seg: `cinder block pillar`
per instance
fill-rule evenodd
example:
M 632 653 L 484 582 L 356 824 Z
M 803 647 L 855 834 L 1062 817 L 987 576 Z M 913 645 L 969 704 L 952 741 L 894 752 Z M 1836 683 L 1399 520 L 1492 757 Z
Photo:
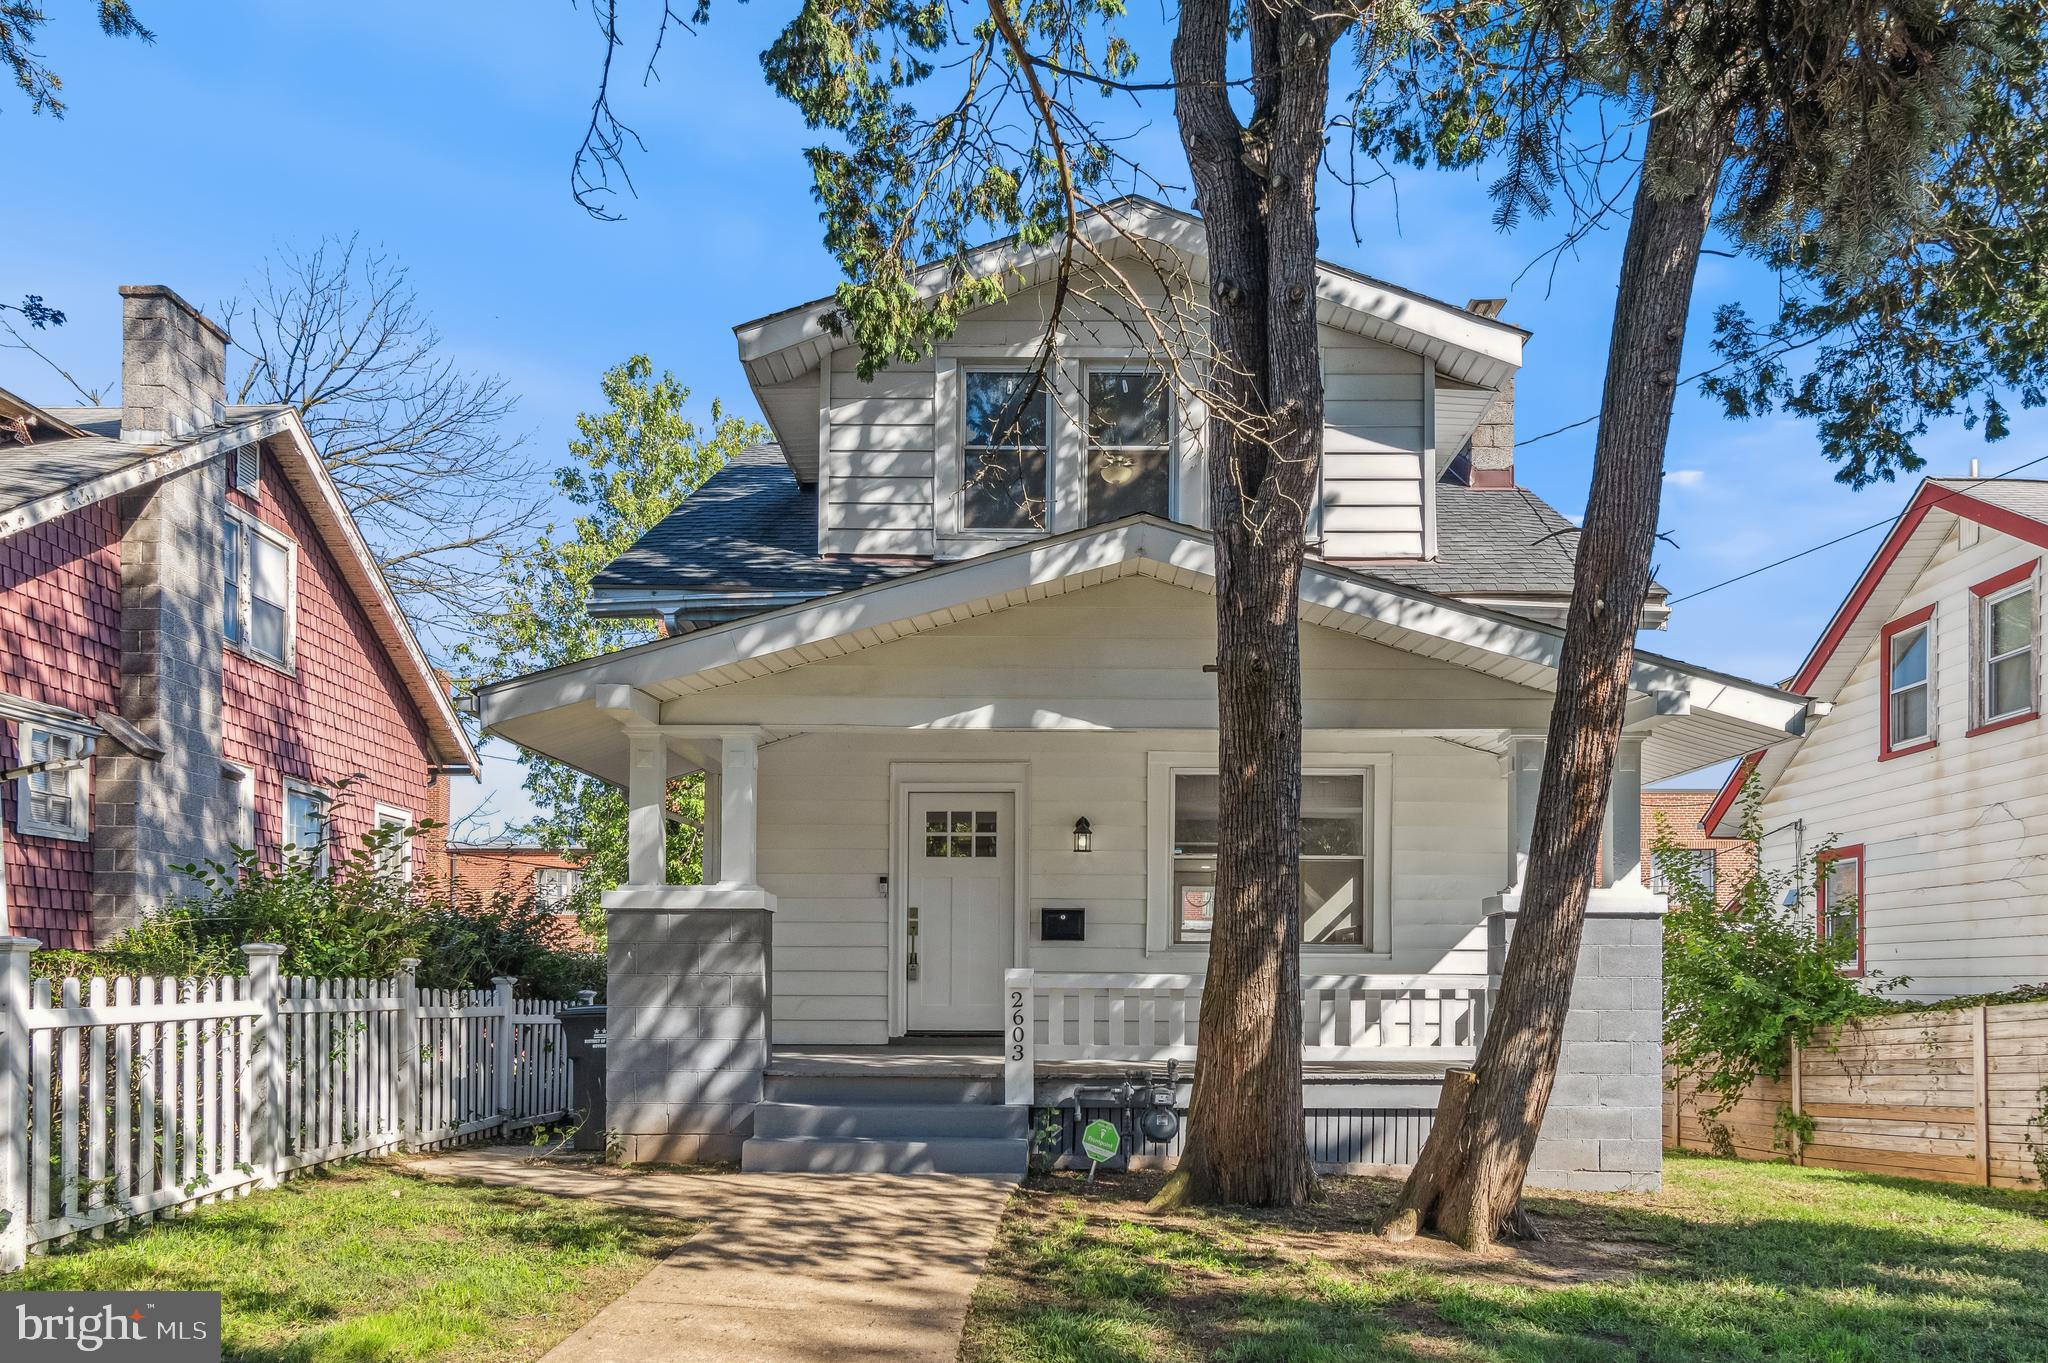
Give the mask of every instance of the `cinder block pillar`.
M 607 1131 L 617 1137 L 627 1162 L 736 1162 L 751 1131 L 754 1106 L 763 1099 L 769 1044 L 773 897 L 760 890 L 675 887 L 664 890 L 623 889 L 605 897 L 609 928 L 607 1018 Z
M 1616 891 L 1595 891 L 1588 912 L 1557 1077 L 1527 1180 L 1530 1187 L 1594 1191 L 1655 1190 L 1662 1184 L 1662 899 L 1626 887 Z M 1512 898 L 1488 914 L 1489 973 L 1498 979 L 1518 914 Z

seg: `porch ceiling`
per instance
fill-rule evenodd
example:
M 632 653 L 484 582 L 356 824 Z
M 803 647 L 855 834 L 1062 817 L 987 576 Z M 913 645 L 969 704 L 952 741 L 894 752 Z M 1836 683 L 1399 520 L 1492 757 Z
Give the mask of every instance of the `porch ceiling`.
M 626 739 L 606 697 L 636 691 L 653 707 L 861 651 L 998 612 L 1132 577 L 1145 577 L 1207 595 L 1215 591 L 1214 547 L 1207 534 L 1148 517 L 1136 517 L 956 563 L 805 604 L 498 684 L 480 694 L 486 730 L 607 779 L 622 779 Z M 1302 621 L 1542 692 L 1553 691 L 1561 630 L 1382 581 L 1345 569 L 1309 563 L 1301 584 Z M 1785 740 L 1804 728 L 1805 700 L 1770 687 L 1639 652 L 1634 668 L 1631 722 L 1646 734 L 1644 778 L 1657 781 Z M 1055 720 L 1023 723 L 986 722 L 988 729 L 1065 727 Z

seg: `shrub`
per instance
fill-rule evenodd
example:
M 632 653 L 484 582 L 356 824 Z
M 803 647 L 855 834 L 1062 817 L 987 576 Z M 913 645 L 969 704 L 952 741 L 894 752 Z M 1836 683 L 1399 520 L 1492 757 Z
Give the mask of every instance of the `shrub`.
M 410 828 L 380 827 L 362 836 L 356 848 L 333 850 L 327 869 L 290 854 L 275 864 L 238 850 L 232 860 L 178 868 L 198 884 L 198 892 L 150 914 L 95 952 L 37 952 L 32 966 L 39 975 L 237 975 L 247 968 L 240 946 L 264 941 L 285 947 L 280 969 L 290 975 L 330 978 L 391 976 L 406 958 L 419 958 L 418 982 L 429 988 L 488 988 L 494 976 L 513 976 L 528 997 L 568 999 L 581 989 L 604 990 L 602 954 L 570 946 L 564 921 L 528 895 L 455 896 L 435 879 L 405 876 L 392 853 L 395 840 L 433 830 L 434 824 Z
M 1698 1115 L 1709 1124 L 1731 1108 L 1755 1079 L 1782 1077 L 1792 1045 L 1807 1046 L 1819 1031 L 1855 1017 L 1887 1010 L 1880 994 L 1909 982 L 1871 970 L 1860 981 L 1842 973 L 1854 956 L 1854 943 L 1821 939 L 1810 906 L 1824 845 L 1789 872 L 1768 873 L 1759 855 L 1727 905 L 1717 904 L 1713 890 L 1699 879 L 1667 831 L 1661 831 L 1652 854 L 1669 885 L 1670 906 L 1665 925 L 1665 1041 L 1667 1057 L 1680 1076 L 1690 1079 L 1711 1099 Z M 1752 785 L 1742 797 L 1741 837 L 1760 855 L 1760 789 Z

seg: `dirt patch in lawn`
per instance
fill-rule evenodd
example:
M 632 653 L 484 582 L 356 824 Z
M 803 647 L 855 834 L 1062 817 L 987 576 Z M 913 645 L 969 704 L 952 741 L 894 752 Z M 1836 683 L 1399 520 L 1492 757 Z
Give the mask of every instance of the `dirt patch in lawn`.
M 1374 1234 L 1399 1188 L 1390 1179 L 1328 1178 L 1322 1202 L 1285 1212 L 1198 1208 L 1154 1216 L 1145 1206 L 1164 1180 L 1158 1173 L 1033 1178 L 1014 1197 L 962 1341 L 962 1363 L 1341 1363 L 1354 1359 L 1486 1363 L 1614 1363 L 1651 1358 L 1743 1363 L 1812 1358 L 1908 1363 L 1953 1355 L 1947 1345 L 1967 1334 L 1973 1363 L 2039 1362 L 2039 1302 L 2048 1289 L 2048 1198 L 1770 1165 L 1742 1165 L 1684 1157 L 1672 1160 L 1662 1194 L 1532 1197 L 1528 1208 L 1543 1238 L 1474 1255 L 1430 1237 L 1392 1246 Z

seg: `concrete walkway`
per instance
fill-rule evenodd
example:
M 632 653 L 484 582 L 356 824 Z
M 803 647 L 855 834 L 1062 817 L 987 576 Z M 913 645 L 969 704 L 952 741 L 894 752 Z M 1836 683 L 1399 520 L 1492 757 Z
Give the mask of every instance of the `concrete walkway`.
M 954 1363 L 969 1302 L 1013 1185 L 993 1180 L 939 1176 L 744 1174 L 658 1172 L 631 1174 L 531 1161 L 505 1150 L 461 1151 L 419 1162 L 429 1172 L 666 1212 L 704 1223 L 692 1239 L 547 1356 L 542 1363 L 857 1363 L 867 1360 Z

